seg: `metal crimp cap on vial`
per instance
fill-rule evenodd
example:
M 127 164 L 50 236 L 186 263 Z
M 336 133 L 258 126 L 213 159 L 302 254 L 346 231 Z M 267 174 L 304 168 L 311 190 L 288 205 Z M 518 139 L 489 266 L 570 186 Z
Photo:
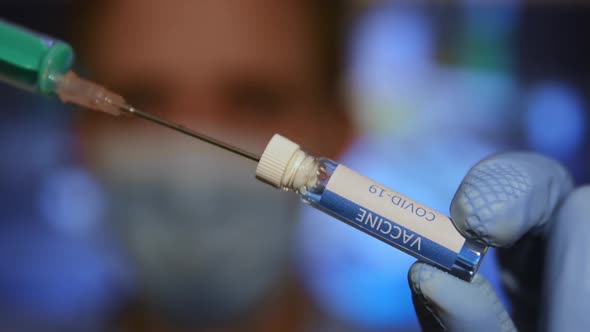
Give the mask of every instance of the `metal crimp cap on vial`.
M 266 147 L 261 157 L 256 169 L 256 177 L 276 187 L 281 187 L 281 182 L 284 174 L 288 167 L 290 161 L 294 154 L 301 149 L 299 145 L 278 134 L 275 134 Z

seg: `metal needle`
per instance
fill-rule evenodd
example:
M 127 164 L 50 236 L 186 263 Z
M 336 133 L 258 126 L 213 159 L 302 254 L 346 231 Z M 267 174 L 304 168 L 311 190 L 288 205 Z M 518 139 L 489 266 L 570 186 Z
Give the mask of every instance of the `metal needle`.
M 193 131 L 182 126 L 157 117 L 134 108 L 127 104 L 118 104 L 119 109 L 127 113 L 144 119 L 182 133 L 191 137 L 196 138 L 221 148 L 239 155 L 256 162 L 260 162 L 260 156 L 248 151 L 242 149 L 206 135 Z

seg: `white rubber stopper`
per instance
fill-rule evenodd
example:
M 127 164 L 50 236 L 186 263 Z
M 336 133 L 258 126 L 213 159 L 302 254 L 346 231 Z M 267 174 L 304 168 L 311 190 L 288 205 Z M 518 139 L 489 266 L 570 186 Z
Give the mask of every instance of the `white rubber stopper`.
M 286 170 L 288 169 L 289 162 L 295 153 L 300 150 L 300 146 L 293 142 L 278 134 L 275 134 L 266 147 L 261 157 L 256 169 L 256 177 L 276 187 L 281 187 L 281 182 Z

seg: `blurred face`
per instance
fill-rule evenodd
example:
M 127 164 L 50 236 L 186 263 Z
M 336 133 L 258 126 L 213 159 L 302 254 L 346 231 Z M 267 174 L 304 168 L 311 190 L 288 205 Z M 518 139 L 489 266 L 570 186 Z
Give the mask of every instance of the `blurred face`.
M 350 132 L 346 116 L 336 109 L 336 102 L 326 90 L 312 15 L 303 2 L 294 0 L 184 1 L 119 0 L 100 3 L 93 11 L 101 20 L 99 25 L 90 18 L 85 60 L 97 80 L 123 95 L 136 107 L 255 152 L 261 152 L 273 133 L 280 132 L 317 154 L 335 156 L 344 147 Z M 254 181 L 254 163 L 138 119 L 115 119 L 99 115 L 85 115 L 81 129 L 86 157 L 104 184 L 111 202 L 111 221 L 135 259 L 148 300 L 164 313 L 180 320 L 219 321 L 246 311 L 258 302 L 280 278 L 289 254 L 290 230 L 296 207 L 291 197 Z
M 342 147 L 349 129 L 342 113 L 335 110 L 337 102 L 324 89 L 317 35 L 309 5 L 301 1 L 252 0 L 226 1 L 211 0 L 195 1 L 120 0 L 110 1 L 96 9 L 101 22 L 94 25 L 88 36 L 87 61 L 97 80 L 122 94 L 137 107 L 237 144 L 241 143 L 252 144 L 249 148 L 261 151 L 273 133 L 279 132 L 317 153 L 335 156 Z M 121 130 L 129 130 L 129 126 L 144 126 L 141 122 L 135 121 L 131 124 L 121 123 Z M 110 131 L 120 129 L 113 121 L 106 121 Z M 154 129 L 146 125 L 145 131 Z

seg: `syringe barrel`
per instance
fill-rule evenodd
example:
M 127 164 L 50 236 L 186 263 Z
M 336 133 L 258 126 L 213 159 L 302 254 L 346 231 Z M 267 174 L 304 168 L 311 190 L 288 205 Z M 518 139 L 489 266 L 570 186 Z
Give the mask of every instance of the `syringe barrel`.
M 304 202 L 380 240 L 421 260 L 436 266 L 466 281 L 471 281 L 475 275 L 487 250 L 487 245 L 464 238 L 455 227 L 449 217 L 357 173 L 329 159 L 313 157 L 300 149 L 298 145 L 276 134 L 266 148 L 257 167 L 256 174 L 259 179 L 276 187 L 298 193 Z
M 18 88 L 45 95 L 52 96 L 56 94 L 56 84 L 50 77 L 55 74 L 63 75 L 70 70 L 74 57 L 74 52 L 68 44 L 15 25 L 0 19 L 0 79 Z

